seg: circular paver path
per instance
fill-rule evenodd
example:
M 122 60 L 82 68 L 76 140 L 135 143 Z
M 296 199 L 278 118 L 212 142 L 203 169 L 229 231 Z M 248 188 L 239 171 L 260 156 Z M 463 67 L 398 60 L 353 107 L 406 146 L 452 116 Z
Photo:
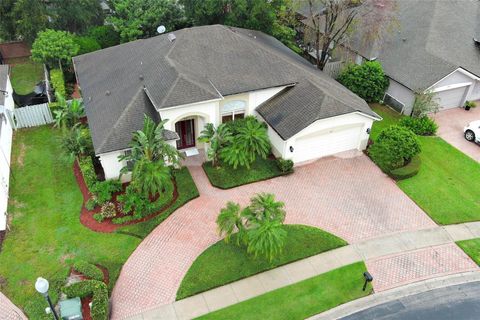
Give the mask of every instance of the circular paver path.
M 196 257 L 211 245 L 220 239 L 216 231 L 215 220 L 220 210 L 227 201 L 235 201 L 245 206 L 254 194 L 261 192 L 275 193 L 277 199 L 284 202 L 287 211 L 286 224 L 303 224 L 317 227 L 332 233 L 352 243 L 394 233 L 435 227 L 435 223 L 363 154 L 352 158 L 329 157 L 297 168 L 294 174 L 243 186 L 228 190 L 220 190 L 211 186 L 199 162 L 191 161 L 188 166 L 200 193 L 200 197 L 191 201 L 176 211 L 147 237 L 132 254 L 124 266 L 112 294 L 112 319 L 122 319 L 162 305 L 173 302 L 181 281 Z

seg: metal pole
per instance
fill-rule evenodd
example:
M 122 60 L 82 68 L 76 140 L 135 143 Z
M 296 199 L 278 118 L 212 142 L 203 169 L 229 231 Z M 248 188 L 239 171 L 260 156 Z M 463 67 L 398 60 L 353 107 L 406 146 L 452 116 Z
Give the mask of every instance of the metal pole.
M 361 290 L 365 291 L 366 289 L 366 287 L 368 282 L 366 279 L 365 282 L 363 286 L 363 289 Z
M 55 320 L 59 320 L 58 315 L 57 315 L 54 307 L 48 294 L 47 292 L 46 297 L 46 298 L 50 307 L 51 310 L 54 316 Z

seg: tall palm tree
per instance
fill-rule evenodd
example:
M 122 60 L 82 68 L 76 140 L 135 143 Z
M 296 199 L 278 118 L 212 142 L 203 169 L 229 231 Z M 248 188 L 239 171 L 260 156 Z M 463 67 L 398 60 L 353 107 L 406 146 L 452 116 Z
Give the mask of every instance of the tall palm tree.
M 132 183 L 139 193 L 146 196 L 154 196 L 158 194 L 163 195 L 173 193 L 174 187 L 170 168 L 166 166 L 160 161 L 150 161 L 145 158 L 140 160 L 135 163 L 132 173 Z
M 244 238 L 246 229 L 245 229 L 243 216 L 242 211 L 239 204 L 229 201 L 226 207 L 221 209 L 220 213 L 216 221 L 218 229 L 220 235 L 225 235 L 225 241 L 228 242 L 233 234 L 237 232 L 236 244 L 238 245 L 245 240 Z
M 269 193 L 260 193 L 253 197 L 249 207 L 256 221 L 277 221 L 283 223 L 285 219 L 286 213 L 284 209 L 284 202 L 276 201 L 274 195 Z
M 228 126 L 224 124 L 220 124 L 216 129 L 212 123 L 207 123 L 201 133 L 199 137 L 199 141 L 209 143 L 208 154 L 207 152 L 208 158 L 212 160 L 212 165 L 216 167 L 219 165 L 219 161 L 222 149 L 224 148 L 226 144 L 230 142 L 232 138 L 231 132 Z
M 285 231 L 281 222 L 273 220 L 266 220 L 261 223 L 248 230 L 248 243 L 247 252 L 252 254 L 256 257 L 260 255 L 265 257 L 271 262 L 275 256 L 278 256 L 282 251 L 286 240 L 287 232 Z

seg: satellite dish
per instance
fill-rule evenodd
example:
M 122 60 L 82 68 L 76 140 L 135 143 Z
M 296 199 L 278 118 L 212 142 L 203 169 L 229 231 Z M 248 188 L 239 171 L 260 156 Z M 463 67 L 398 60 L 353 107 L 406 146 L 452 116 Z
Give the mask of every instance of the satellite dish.
M 165 26 L 162 25 L 157 28 L 157 32 L 160 34 L 164 33 L 166 30 Z

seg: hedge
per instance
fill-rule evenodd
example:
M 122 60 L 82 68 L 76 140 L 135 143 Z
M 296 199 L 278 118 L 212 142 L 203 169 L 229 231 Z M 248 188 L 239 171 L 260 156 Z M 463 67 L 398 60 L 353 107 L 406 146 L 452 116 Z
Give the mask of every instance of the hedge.
M 81 298 L 92 296 L 92 300 L 91 317 L 94 320 L 107 320 L 109 316 L 109 306 L 108 289 L 106 284 L 100 281 L 94 280 L 86 280 L 84 281 L 78 282 L 62 288 L 62 292 L 66 294 L 68 298 L 80 297 Z
M 408 164 L 400 168 L 395 169 L 390 171 L 389 175 L 396 180 L 402 180 L 410 178 L 416 175 L 419 171 L 421 164 L 421 160 L 419 156 L 417 155 L 418 156 L 414 156 Z
M 51 84 L 56 93 L 57 93 L 61 94 L 64 98 L 66 95 L 66 91 L 64 77 L 63 72 L 59 69 L 54 69 L 50 70 L 50 76 Z
M 78 162 L 85 182 L 90 192 L 93 193 L 92 191 L 94 188 L 97 182 L 97 178 L 94 167 L 93 162 L 90 156 L 86 156 L 88 157 L 82 157 L 78 158 Z
M 73 269 L 74 269 L 79 272 L 91 279 L 99 281 L 103 281 L 104 279 L 104 275 L 102 271 L 96 266 L 95 265 L 82 260 L 81 260 L 74 262 Z

